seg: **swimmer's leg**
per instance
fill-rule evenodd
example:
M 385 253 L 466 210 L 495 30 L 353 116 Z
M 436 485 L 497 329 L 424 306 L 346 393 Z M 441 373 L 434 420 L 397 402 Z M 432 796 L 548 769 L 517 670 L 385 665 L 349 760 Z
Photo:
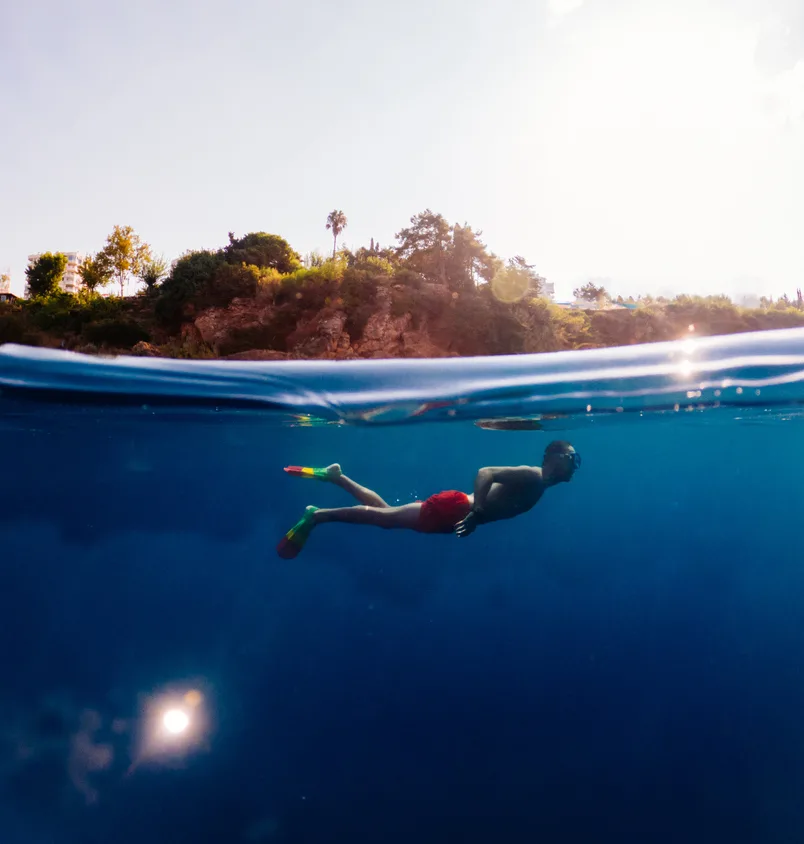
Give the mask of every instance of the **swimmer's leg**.
M 295 558 L 302 550 L 314 527 L 325 522 L 336 522 L 354 524 L 369 525 L 386 529 L 410 529 L 415 531 L 418 527 L 422 503 L 416 502 L 396 507 L 388 507 L 356 506 L 343 508 L 321 509 L 311 506 L 307 507 L 301 519 L 286 533 L 277 546 L 278 556 L 288 559 Z
M 370 506 L 356 506 L 343 508 L 319 509 L 312 514 L 312 520 L 314 525 L 330 522 L 367 525 L 388 529 L 417 529 L 421 508 L 421 503 L 412 503 L 395 507 L 390 507 L 383 502 L 384 506 L 380 507 Z
M 362 504 L 370 507 L 381 508 L 388 508 L 389 506 L 377 493 L 361 485 L 344 475 L 339 464 L 335 463 L 323 469 L 315 469 L 303 467 L 286 467 L 284 471 L 295 476 L 311 478 L 328 482 L 340 487 Z
M 337 480 L 332 482 L 338 485 L 362 504 L 370 508 L 387 509 L 395 509 L 390 507 L 376 492 L 359 484 L 341 473 Z

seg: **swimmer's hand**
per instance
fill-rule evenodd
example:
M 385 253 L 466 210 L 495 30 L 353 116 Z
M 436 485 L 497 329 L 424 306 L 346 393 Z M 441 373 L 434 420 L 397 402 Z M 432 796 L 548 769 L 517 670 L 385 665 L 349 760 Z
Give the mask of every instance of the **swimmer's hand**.
M 472 534 L 475 530 L 477 525 L 481 523 L 481 519 L 478 513 L 472 510 L 464 519 L 455 525 L 454 530 L 455 533 L 458 537 L 463 538 Z

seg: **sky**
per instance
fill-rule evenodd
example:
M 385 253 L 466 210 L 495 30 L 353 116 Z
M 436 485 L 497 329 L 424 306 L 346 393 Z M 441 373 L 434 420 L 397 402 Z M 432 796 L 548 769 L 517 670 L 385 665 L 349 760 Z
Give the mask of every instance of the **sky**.
M 394 3 L 246 0 L 140 0 L 136 3 L 36 0 L 0 5 L 0 272 L 11 271 L 13 291 L 22 293 L 27 254 L 50 250 L 98 251 L 115 224 L 129 225 L 170 261 L 188 249 L 220 247 L 231 232 L 266 231 L 283 235 L 300 253 L 331 248 L 325 218 L 336 207 L 349 217 L 343 243 L 354 248 L 374 238 L 386 246 L 414 214 L 429 208 L 482 231 L 485 242 L 502 258 L 522 253 L 565 299 L 578 284 L 601 280 L 614 294 L 712 293 L 778 295 L 804 285 L 804 6 L 797 0 L 449 0 Z

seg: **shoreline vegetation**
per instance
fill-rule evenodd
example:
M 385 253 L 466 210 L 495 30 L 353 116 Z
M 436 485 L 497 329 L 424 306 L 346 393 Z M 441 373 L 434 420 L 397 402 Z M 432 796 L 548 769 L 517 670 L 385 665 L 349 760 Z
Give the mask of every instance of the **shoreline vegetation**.
M 576 302 L 569 308 L 544 297 L 544 281 L 522 255 L 504 261 L 489 251 L 472 226 L 448 223 L 443 216 L 427 210 L 414 216 L 389 248 L 373 242 L 354 251 L 337 245 L 349 222 L 342 211 L 333 211 L 325 222 L 334 239 L 331 257 L 312 252 L 303 259 L 281 236 L 257 232 L 238 237 L 231 233 L 221 249 L 188 251 L 169 266 L 129 227 L 116 226 L 100 253 L 86 258 L 78 270 L 85 286 L 76 296 L 59 289 L 67 259 L 58 253 L 44 253 L 26 270 L 28 297 L 0 303 L 0 342 L 65 349 L 92 354 L 127 354 L 181 358 L 252 360 L 442 357 L 532 353 L 667 341 L 690 335 L 705 336 L 804 326 L 804 304 L 799 293 L 796 299 L 762 300 L 756 309 L 737 306 L 724 296 L 621 299 L 591 282 L 575 291 Z M 142 281 L 142 289 L 134 296 L 100 295 L 109 285 L 122 293 L 134 278 Z

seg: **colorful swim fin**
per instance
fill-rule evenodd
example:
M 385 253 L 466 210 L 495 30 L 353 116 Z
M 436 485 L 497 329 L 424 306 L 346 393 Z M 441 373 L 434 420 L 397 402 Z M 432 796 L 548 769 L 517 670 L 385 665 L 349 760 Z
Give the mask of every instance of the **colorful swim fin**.
M 277 546 L 277 554 L 284 559 L 294 559 L 301 551 L 314 526 L 313 515 L 319 508 L 312 506 L 308 506 L 300 520 L 290 529 L 280 541 Z
M 329 480 L 330 478 L 326 468 L 315 468 L 296 466 L 289 466 L 284 468 L 285 472 L 291 475 L 304 478 L 309 478 L 323 480 Z

